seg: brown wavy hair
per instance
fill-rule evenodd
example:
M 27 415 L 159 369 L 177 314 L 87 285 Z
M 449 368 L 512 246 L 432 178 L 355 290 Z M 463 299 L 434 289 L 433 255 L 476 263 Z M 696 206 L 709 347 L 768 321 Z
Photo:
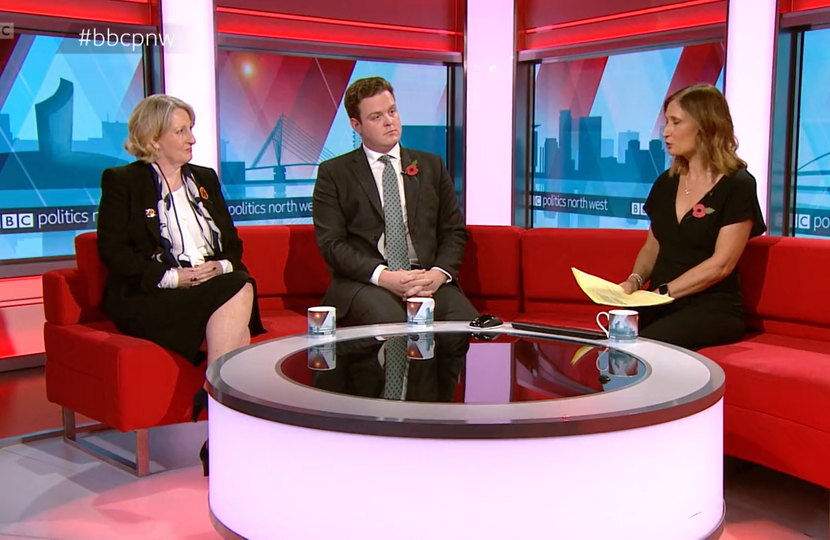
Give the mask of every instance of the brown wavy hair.
M 697 84 L 682 89 L 668 97 L 663 104 L 664 116 L 671 102 L 676 102 L 694 121 L 698 129 L 696 144 L 696 151 L 701 157 L 704 163 L 710 163 L 713 170 L 725 175 L 733 173 L 740 168 L 746 168 L 747 164 L 737 154 L 738 142 L 734 132 L 734 126 L 727 101 L 723 94 L 714 86 L 706 84 Z M 689 161 L 684 157 L 675 155 L 670 171 L 674 175 L 686 174 L 689 170 Z
M 362 100 L 379 94 L 385 91 L 389 91 L 394 98 L 394 91 L 392 85 L 387 81 L 380 77 L 370 77 L 354 81 L 347 89 L 344 98 L 344 105 L 349 118 L 354 118 L 359 122 L 361 121 L 359 105 Z

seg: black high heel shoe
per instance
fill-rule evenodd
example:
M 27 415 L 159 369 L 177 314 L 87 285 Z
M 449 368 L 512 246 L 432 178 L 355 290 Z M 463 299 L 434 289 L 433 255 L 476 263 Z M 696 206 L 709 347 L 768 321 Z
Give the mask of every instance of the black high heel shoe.
M 192 422 L 197 422 L 201 413 L 207 406 L 208 395 L 206 389 L 203 387 L 194 395 L 192 407 L 192 413 L 191 418 Z M 208 441 L 205 441 L 200 451 L 199 456 L 202 463 L 203 473 L 205 477 L 209 476 L 209 460 Z
M 201 413 L 207 406 L 208 399 L 208 395 L 206 390 L 203 386 L 193 397 L 192 409 L 191 422 L 197 422 Z
M 209 460 L 208 441 L 206 441 L 201 448 L 199 456 L 202 463 L 203 473 L 204 476 L 207 477 L 209 476 Z

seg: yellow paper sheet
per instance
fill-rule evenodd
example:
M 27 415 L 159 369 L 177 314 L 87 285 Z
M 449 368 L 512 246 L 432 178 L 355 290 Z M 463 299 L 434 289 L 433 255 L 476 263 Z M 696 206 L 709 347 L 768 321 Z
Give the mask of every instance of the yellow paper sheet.
M 670 303 L 675 299 L 649 291 L 639 290 L 627 295 L 620 285 L 605 280 L 581 271 L 576 268 L 571 269 L 580 287 L 593 302 L 602 305 L 618 307 L 640 307 L 658 305 Z

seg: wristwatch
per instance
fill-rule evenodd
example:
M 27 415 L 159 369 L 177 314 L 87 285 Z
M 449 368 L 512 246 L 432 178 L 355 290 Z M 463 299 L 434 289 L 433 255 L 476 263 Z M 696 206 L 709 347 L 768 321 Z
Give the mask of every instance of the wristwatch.
M 661 295 L 669 296 L 669 291 L 668 284 L 666 283 L 662 283 L 658 288 L 658 293 Z

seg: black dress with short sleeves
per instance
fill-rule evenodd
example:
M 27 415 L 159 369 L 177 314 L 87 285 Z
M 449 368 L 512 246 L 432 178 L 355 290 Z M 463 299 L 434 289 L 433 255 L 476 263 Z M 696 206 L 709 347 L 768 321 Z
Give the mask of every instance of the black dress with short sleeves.
M 678 223 L 675 204 L 680 178 L 665 171 L 655 182 L 645 204 L 645 209 L 651 220 L 651 229 L 659 244 L 659 253 L 651 275 L 649 289 L 656 290 L 661 284 L 669 282 L 713 256 L 720 228 L 747 220 L 753 221 L 750 238 L 763 234 L 766 230 L 757 196 L 755 178 L 743 168 L 731 174 L 723 176 Z M 704 290 L 664 306 L 640 308 L 640 336 L 695 349 L 739 341 L 745 332 L 745 324 L 740 279 L 736 268 L 728 277 Z

